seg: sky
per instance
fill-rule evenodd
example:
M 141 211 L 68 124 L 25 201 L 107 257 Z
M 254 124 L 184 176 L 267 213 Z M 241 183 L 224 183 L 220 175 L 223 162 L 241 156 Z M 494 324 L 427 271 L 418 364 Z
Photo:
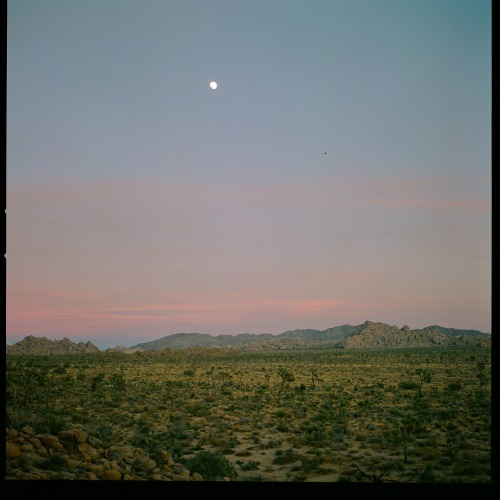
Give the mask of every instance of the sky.
M 481 0 L 90 0 L 9 0 L 7 4 L 6 231 L 6 341 L 9 346 L 29 335 L 93 343 L 101 349 L 155 340 L 174 333 L 239 334 L 281 333 L 299 328 L 323 329 L 346 324 L 355 326 L 370 321 L 414 329 L 433 325 L 491 333 L 492 243 L 492 2 Z

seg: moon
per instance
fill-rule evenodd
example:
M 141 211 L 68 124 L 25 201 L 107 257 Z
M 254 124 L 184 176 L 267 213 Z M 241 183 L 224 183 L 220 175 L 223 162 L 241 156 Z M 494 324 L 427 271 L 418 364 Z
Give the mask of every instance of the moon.
M 217 83 L 215 81 L 211 81 L 209 85 L 212 90 L 215 90 L 217 87 Z

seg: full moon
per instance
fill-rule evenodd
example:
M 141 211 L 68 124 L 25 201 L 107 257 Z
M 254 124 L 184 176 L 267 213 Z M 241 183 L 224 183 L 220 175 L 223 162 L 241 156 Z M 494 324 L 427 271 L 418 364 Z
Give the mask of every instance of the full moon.
M 217 83 L 213 81 L 213 82 L 210 83 L 210 87 L 213 91 L 214 90 L 217 88 Z

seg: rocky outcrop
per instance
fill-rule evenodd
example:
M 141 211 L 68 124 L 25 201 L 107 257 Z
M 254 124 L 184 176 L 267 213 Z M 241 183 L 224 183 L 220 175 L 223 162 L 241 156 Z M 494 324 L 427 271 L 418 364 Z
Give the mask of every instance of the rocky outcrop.
M 406 325 L 400 329 L 395 326 L 391 326 L 383 323 L 367 321 L 361 325 L 350 335 L 344 339 L 344 344 L 345 348 L 415 348 L 438 347 L 467 346 L 472 346 L 491 347 L 491 339 L 466 335 L 458 336 L 453 336 L 443 333 L 437 329 L 412 330 Z
M 198 473 L 192 473 L 181 464 L 174 461 L 172 455 L 166 450 L 161 450 L 161 459 L 153 460 L 144 450 L 127 445 L 114 446 L 104 449 L 97 438 L 88 436 L 82 429 L 72 429 L 59 432 L 57 436 L 46 434 L 37 434 L 32 427 L 24 427 L 20 430 L 6 428 L 6 463 L 4 480 L 101 480 L 184 481 L 204 481 L 203 476 Z
M 61 340 L 50 340 L 44 337 L 27 336 L 21 341 L 11 346 L 6 345 L 6 355 L 59 355 L 82 354 L 91 354 L 101 352 L 98 348 L 89 341 L 87 342 L 74 343 L 65 337 Z
M 123 345 L 119 345 L 113 348 L 108 348 L 103 352 L 116 352 L 124 354 L 133 354 L 137 352 L 144 352 L 144 349 L 140 347 L 131 348 L 127 348 Z

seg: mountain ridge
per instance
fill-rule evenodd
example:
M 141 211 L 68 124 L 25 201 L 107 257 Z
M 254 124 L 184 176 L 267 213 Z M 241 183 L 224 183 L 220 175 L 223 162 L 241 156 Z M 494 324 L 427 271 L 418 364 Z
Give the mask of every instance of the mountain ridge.
M 212 348 L 250 350 L 281 349 L 321 349 L 334 348 L 343 349 L 376 348 L 380 349 L 403 348 L 446 347 L 474 346 L 491 347 L 491 334 L 473 330 L 449 328 L 434 325 L 419 329 L 412 330 L 405 324 L 401 329 L 396 326 L 378 322 L 366 321 L 359 326 L 343 325 L 329 328 L 325 330 L 307 329 L 288 330 L 280 334 L 274 335 L 266 333 L 258 334 L 245 333 L 234 335 L 223 334 L 216 336 L 200 333 L 178 333 L 166 336 L 156 340 L 137 344 L 130 347 L 118 346 L 101 351 L 90 342 L 73 343 L 66 337 L 62 340 L 51 340 L 30 335 L 11 346 L 7 345 L 6 355 L 47 355 L 90 354 L 100 352 L 132 354 L 137 352 L 171 350 L 181 350 L 191 348 Z

